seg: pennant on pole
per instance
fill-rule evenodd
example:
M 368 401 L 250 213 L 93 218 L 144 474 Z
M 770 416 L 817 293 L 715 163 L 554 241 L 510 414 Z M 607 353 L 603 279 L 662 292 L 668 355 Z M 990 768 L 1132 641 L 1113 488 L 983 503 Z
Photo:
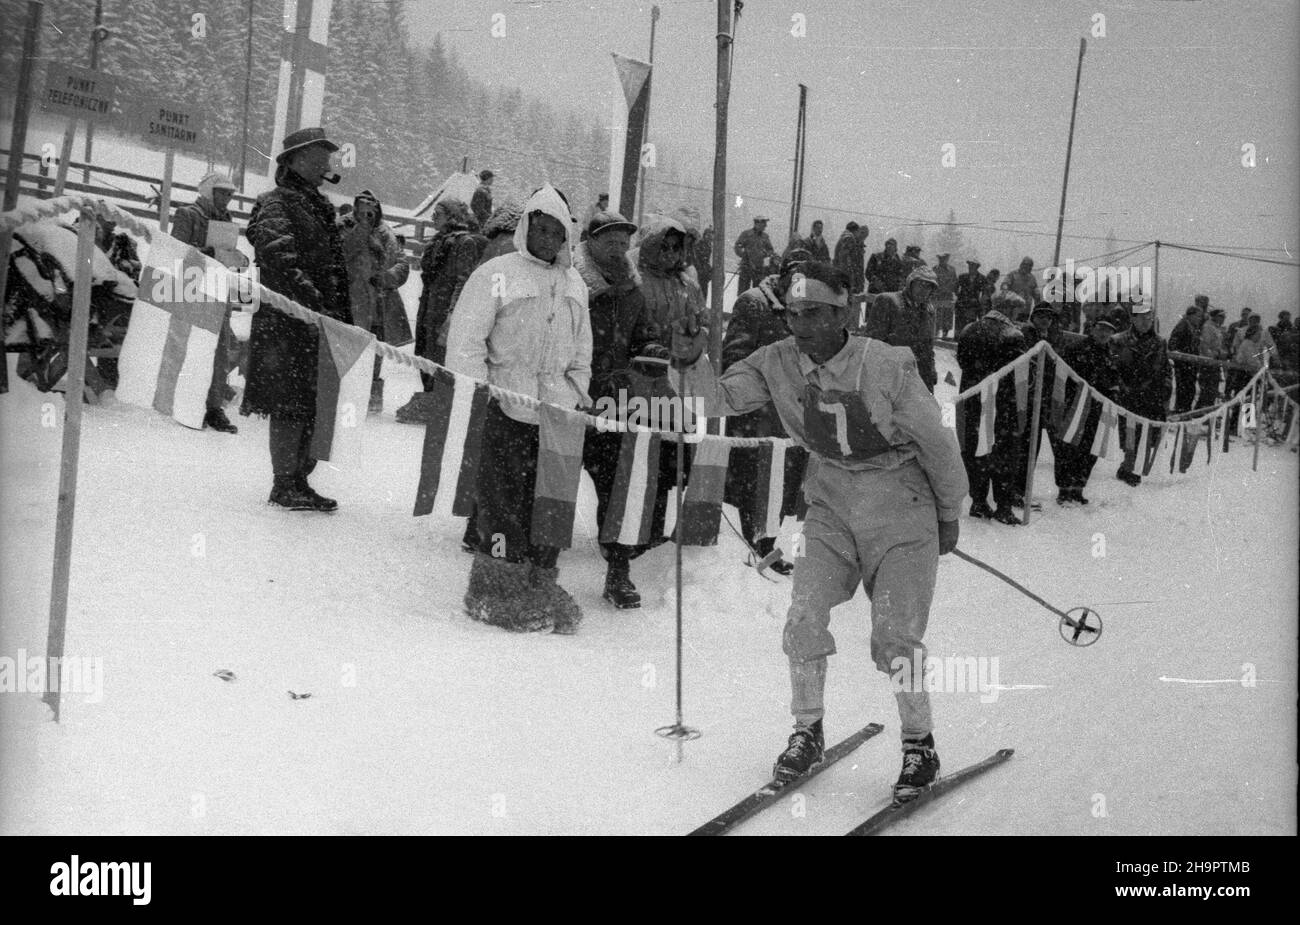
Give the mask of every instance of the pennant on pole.
M 721 515 L 727 467 L 729 459 L 730 445 L 720 440 L 706 440 L 696 445 L 690 471 L 690 478 L 683 498 L 682 520 L 678 527 L 680 539 L 683 545 L 709 546 L 716 545 Z
M 646 117 L 649 108 L 651 65 L 614 52 L 612 56 L 618 74 L 621 93 L 614 93 L 614 121 L 611 127 L 610 192 L 609 210 L 631 216 L 635 210 L 635 201 Z
M 481 450 L 481 438 L 489 400 L 489 391 L 486 385 L 441 368 L 433 375 L 431 417 L 425 428 L 419 480 L 413 516 L 423 516 L 435 511 L 444 516 L 468 516 L 473 510 L 477 473 Z
M 142 267 L 141 280 L 119 356 L 119 381 L 115 396 L 124 402 L 150 407 L 188 427 L 201 430 L 207 407 L 207 396 L 213 380 L 215 356 L 222 325 L 228 309 L 225 267 L 167 234 L 154 235 Z
M 366 417 L 373 373 L 375 335 L 369 331 L 322 316 L 319 327 L 315 424 L 312 439 L 311 453 L 316 459 L 336 461 L 353 460 L 360 454 L 358 432 Z
M 656 432 L 641 430 L 624 433 L 621 443 L 619 460 L 604 522 L 600 531 L 600 542 L 634 546 L 649 543 L 658 483 L 659 458 L 662 439 Z
M 582 471 L 582 457 L 586 424 L 583 415 L 544 403 L 539 408 L 539 443 L 530 538 L 535 545 L 564 548 L 571 547 L 579 483 Z

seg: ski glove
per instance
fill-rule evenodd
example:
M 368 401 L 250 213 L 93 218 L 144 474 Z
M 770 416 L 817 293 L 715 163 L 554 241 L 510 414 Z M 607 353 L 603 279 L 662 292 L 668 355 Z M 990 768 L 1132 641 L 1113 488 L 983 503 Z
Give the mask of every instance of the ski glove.
M 959 537 L 959 520 L 947 521 L 939 520 L 938 523 L 939 555 L 945 555 L 957 548 Z
M 671 331 L 671 359 L 674 367 L 681 368 L 691 366 L 703 355 L 708 339 L 707 329 L 700 325 L 697 316 L 688 316 L 673 324 Z

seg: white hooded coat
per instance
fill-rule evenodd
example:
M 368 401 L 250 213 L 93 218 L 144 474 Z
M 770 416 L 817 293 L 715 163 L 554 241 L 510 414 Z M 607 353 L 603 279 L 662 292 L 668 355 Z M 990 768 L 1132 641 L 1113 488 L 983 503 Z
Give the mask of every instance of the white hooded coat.
M 567 207 L 554 188 L 547 184 L 529 198 L 514 234 L 515 252 L 493 258 L 480 265 L 467 280 L 452 313 L 445 360 L 448 369 L 565 408 L 589 407 L 592 339 L 588 310 L 588 289 L 580 274 L 572 267 L 573 223 Z M 528 253 L 527 239 L 530 216 L 536 210 L 560 220 L 569 238 L 550 265 Z M 502 402 L 503 411 L 515 421 L 537 424 L 537 410 Z

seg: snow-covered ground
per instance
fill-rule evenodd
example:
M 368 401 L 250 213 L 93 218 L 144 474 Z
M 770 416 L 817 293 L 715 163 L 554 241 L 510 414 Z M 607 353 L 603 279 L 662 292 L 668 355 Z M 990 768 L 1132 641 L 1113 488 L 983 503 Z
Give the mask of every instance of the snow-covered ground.
M 369 424 L 365 468 L 317 471 L 316 486 L 341 501 L 337 515 L 287 514 L 266 507 L 270 478 L 265 421 L 238 417 L 238 436 L 187 430 L 149 410 L 120 404 L 88 408 L 84 420 L 66 655 L 103 659 L 103 699 L 67 693 L 59 725 L 33 693 L 0 695 L 0 831 L 5 834 L 236 833 L 685 833 L 763 781 L 789 730 L 787 673 L 779 642 L 790 585 L 768 583 L 741 565 L 743 549 L 725 527 L 718 547 L 685 550 L 685 721 L 703 731 L 679 763 L 653 729 L 674 721 L 672 548 L 662 547 L 633 564 L 645 608 L 615 612 L 599 600 L 603 569 L 594 545 L 594 497 L 584 476 L 574 548 L 561 555 L 561 578 L 587 612 L 579 636 L 516 636 L 467 620 L 460 607 L 470 559 L 458 549 L 462 521 L 411 517 L 423 431 L 392 419 L 417 382 L 407 369 L 390 373 L 386 416 Z M 1097 465 L 1087 509 L 1059 509 L 1050 499 L 1028 529 L 962 520 L 962 546 L 1061 607 L 1092 605 L 1107 619 L 1097 645 L 1077 650 L 1060 640 L 1054 616 L 980 570 L 951 556 L 942 559 L 928 638 L 932 655 L 997 659 L 998 694 L 935 693 L 936 737 L 946 771 L 1013 746 L 1013 760 L 897 827 L 897 834 L 1295 834 L 1297 455 L 1264 446 L 1256 473 L 1241 446 L 1184 476 L 1155 475 L 1133 490 L 1114 479 L 1114 462 Z M 0 399 L 1 656 L 40 655 L 45 647 L 63 399 L 37 393 L 11 371 L 12 392 Z M 807 802 L 774 807 L 739 830 L 747 834 L 841 834 L 881 804 L 899 768 L 896 707 L 886 679 L 869 662 L 869 608 L 862 594 L 833 615 L 840 653 L 830 662 L 828 737 L 834 741 L 872 719 L 887 730 L 803 790 Z M 1036 480 L 1051 491 L 1050 449 L 1044 450 Z

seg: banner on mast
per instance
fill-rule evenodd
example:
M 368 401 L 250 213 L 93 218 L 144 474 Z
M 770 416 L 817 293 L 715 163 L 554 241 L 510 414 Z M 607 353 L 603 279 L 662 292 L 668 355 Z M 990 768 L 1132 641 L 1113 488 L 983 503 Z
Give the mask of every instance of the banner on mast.
M 612 53 L 622 92 L 614 94 L 614 108 L 611 135 L 610 180 L 609 186 L 610 210 L 630 216 L 635 209 L 638 175 L 646 121 L 649 106 L 651 66 L 645 62 Z
M 328 51 L 327 46 L 332 0 L 285 0 L 281 38 L 281 57 L 272 142 L 273 151 L 278 151 L 282 138 L 301 128 L 321 125 Z M 276 165 L 273 157 L 268 163 L 268 175 L 274 175 Z

